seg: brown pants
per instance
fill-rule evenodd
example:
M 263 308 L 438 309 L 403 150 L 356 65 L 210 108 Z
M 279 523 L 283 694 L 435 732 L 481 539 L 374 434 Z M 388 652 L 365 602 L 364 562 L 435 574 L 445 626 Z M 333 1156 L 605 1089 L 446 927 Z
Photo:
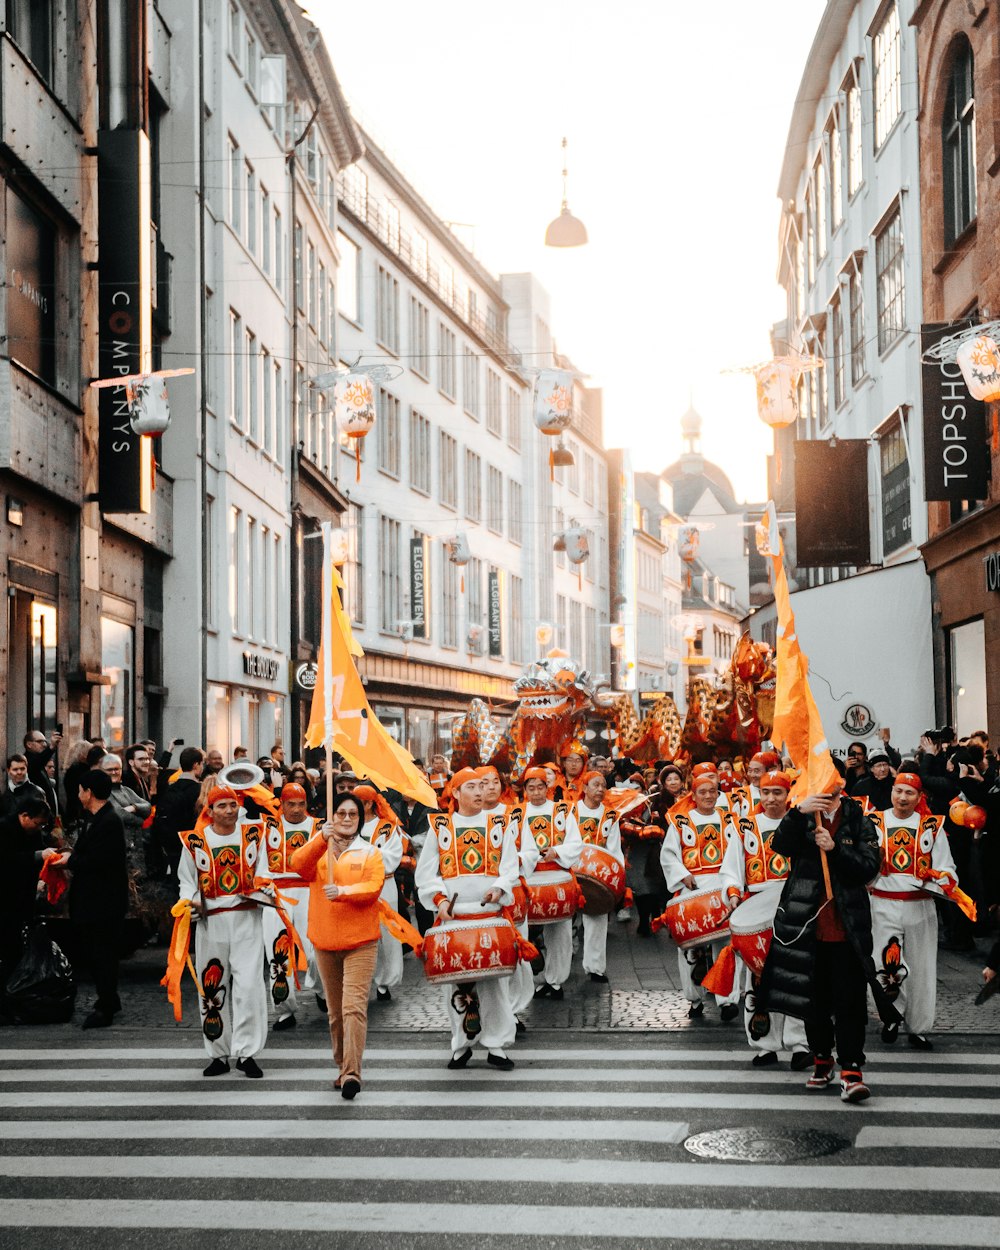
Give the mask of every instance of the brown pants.
M 341 1081 L 352 1078 L 360 1081 L 363 1051 L 366 1042 L 368 997 L 375 968 L 378 940 L 350 950 L 316 950 L 316 960 L 326 999 L 334 1060 L 339 1069 Z

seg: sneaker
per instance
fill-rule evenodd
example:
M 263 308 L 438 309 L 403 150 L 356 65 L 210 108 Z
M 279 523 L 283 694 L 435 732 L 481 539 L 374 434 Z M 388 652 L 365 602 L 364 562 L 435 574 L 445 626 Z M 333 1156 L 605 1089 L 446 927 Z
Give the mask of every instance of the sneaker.
M 886 1023 L 881 1030 L 881 1038 L 883 1042 L 890 1045 L 895 1044 L 898 1039 L 899 1031 L 899 1023 Z
M 688 1014 L 687 1012 L 688 1019 L 700 1019 L 704 1013 L 704 1003 L 699 1001 L 700 1002 L 693 1002 L 689 1005 Z
M 908 1036 L 908 1042 L 911 1047 L 919 1050 L 928 1051 L 933 1050 L 933 1044 L 927 1036 L 919 1033 L 910 1033 Z
M 860 1103 L 870 1097 L 870 1090 L 864 1082 L 861 1071 L 856 1069 L 844 1069 L 841 1073 L 841 1100 L 850 1103 Z
M 617 923 L 625 923 L 632 919 L 633 913 L 631 909 L 626 907 L 619 910 L 616 917 Z
M 258 1079 L 263 1077 L 263 1072 L 253 1057 L 237 1060 L 236 1067 L 246 1077 L 252 1079 Z
M 834 1074 L 834 1067 L 832 1058 L 816 1058 L 812 1076 L 807 1080 L 806 1089 L 821 1090 L 826 1088 L 832 1083 Z

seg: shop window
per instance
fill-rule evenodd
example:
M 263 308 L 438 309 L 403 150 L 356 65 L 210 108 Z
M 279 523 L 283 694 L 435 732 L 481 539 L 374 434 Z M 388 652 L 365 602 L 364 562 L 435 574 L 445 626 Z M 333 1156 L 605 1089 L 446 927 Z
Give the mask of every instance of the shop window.
M 406 748 L 412 756 L 427 763 L 434 749 L 434 713 L 431 709 L 417 708 L 408 708 L 406 714 Z
M 56 385 L 55 312 L 55 281 L 57 228 L 45 215 L 8 188 L 7 195 L 7 233 L 6 237 L 8 344 L 11 357 L 21 366 L 49 385 Z
M 948 630 L 950 694 L 952 714 L 951 721 L 959 739 L 987 725 L 985 635 L 984 620 L 980 618 Z
M 53 20 L 55 7 L 51 0 L 6 0 L 6 29 L 48 84 L 52 85 Z
M 206 727 L 207 731 L 206 746 L 219 749 L 226 759 L 231 758 L 231 746 L 248 744 L 230 741 L 230 696 L 228 687 L 211 684 L 206 687 Z
M 134 740 L 134 628 L 112 618 L 101 616 L 102 668 L 105 677 L 110 679 L 110 684 L 101 687 L 101 733 L 109 749 L 125 748 Z
M 943 165 L 943 200 L 945 219 L 945 244 L 950 247 L 956 239 L 976 217 L 976 176 L 974 70 L 972 49 L 964 40 L 956 53 L 953 61 L 942 125 Z

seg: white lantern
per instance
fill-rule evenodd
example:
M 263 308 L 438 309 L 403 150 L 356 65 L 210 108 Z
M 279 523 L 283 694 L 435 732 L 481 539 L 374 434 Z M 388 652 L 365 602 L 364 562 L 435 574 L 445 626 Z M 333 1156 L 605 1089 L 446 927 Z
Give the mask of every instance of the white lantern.
M 573 372 L 565 370 L 542 370 L 536 378 L 533 401 L 533 418 L 536 426 L 544 435 L 557 436 L 571 424 L 573 413 Z
M 544 652 L 551 644 L 554 634 L 553 626 L 547 622 L 537 624 L 535 632 L 536 644 L 539 652 Z
M 461 567 L 467 564 L 471 558 L 471 550 L 467 536 L 463 532 L 445 540 L 449 562 Z
M 356 440 L 356 480 L 360 480 L 360 440 L 366 437 L 375 424 L 376 416 L 374 391 L 371 379 L 367 374 L 349 372 L 337 380 L 334 388 L 335 406 L 335 418 L 340 429 L 347 437 Z
M 799 416 L 796 388 L 801 370 L 797 364 L 776 360 L 758 367 L 754 372 L 756 381 L 758 414 L 761 420 L 773 428 L 784 428 L 793 424 Z
M 973 399 L 986 402 L 1000 402 L 1000 348 L 994 339 L 986 335 L 981 335 L 963 342 L 956 352 L 956 360 Z
M 690 563 L 697 559 L 700 545 L 700 533 L 698 527 L 691 525 L 680 527 L 678 535 L 678 553 L 683 562 Z
M 589 557 L 589 545 L 586 532 L 582 528 L 574 527 L 565 531 L 562 536 L 564 542 L 567 558 L 573 565 L 578 565 L 586 561 Z
M 626 632 L 624 623 L 613 623 L 610 628 L 610 645 L 617 650 L 621 649 L 625 646 L 626 638 Z
M 166 381 L 154 374 L 126 388 L 129 407 L 131 427 L 138 436 L 161 437 L 169 426 L 171 420 L 168 401 Z

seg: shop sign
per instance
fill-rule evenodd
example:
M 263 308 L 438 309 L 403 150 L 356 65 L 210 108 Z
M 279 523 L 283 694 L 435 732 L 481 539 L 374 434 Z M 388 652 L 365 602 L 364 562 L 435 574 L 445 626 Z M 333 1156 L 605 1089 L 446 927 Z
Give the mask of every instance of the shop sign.
M 427 590 L 426 577 L 427 557 L 426 540 L 422 535 L 410 539 L 410 621 L 412 622 L 414 638 L 423 639 L 427 638 L 427 609 L 426 596 Z
M 922 374 L 925 498 L 929 501 L 957 502 L 983 500 L 988 495 L 989 452 L 986 440 L 985 404 L 971 397 L 960 368 L 955 359 L 941 362 L 923 362 Z M 925 351 L 946 336 L 960 331 L 973 323 L 967 320 L 949 323 L 932 323 L 921 326 L 921 349 Z
M 866 439 L 839 439 L 835 442 L 818 439 L 795 441 L 796 566 L 803 567 L 863 566 L 870 563 L 868 444 Z
M 502 657 L 502 601 L 499 570 L 490 569 L 488 573 L 488 620 L 489 654 L 492 658 Z
M 868 736 L 877 728 L 873 712 L 868 706 L 856 701 L 846 709 L 841 728 L 850 735 L 859 738 Z
M 318 677 L 318 668 L 315 662 L 304 662 L 297 666 L 295 673 L 295 684 L 298 689 L 310 693 L 315 689 Z
M 984 560 L 986 588 L 988 592 L 993 593 L 1000 592 L 1000 549 L 986 556 Z
M 244 676 L 270 681 L 276 681 L 279 671 L 279 659 L 259 652 L 249 651 L 243 651 L 242 656 Z

